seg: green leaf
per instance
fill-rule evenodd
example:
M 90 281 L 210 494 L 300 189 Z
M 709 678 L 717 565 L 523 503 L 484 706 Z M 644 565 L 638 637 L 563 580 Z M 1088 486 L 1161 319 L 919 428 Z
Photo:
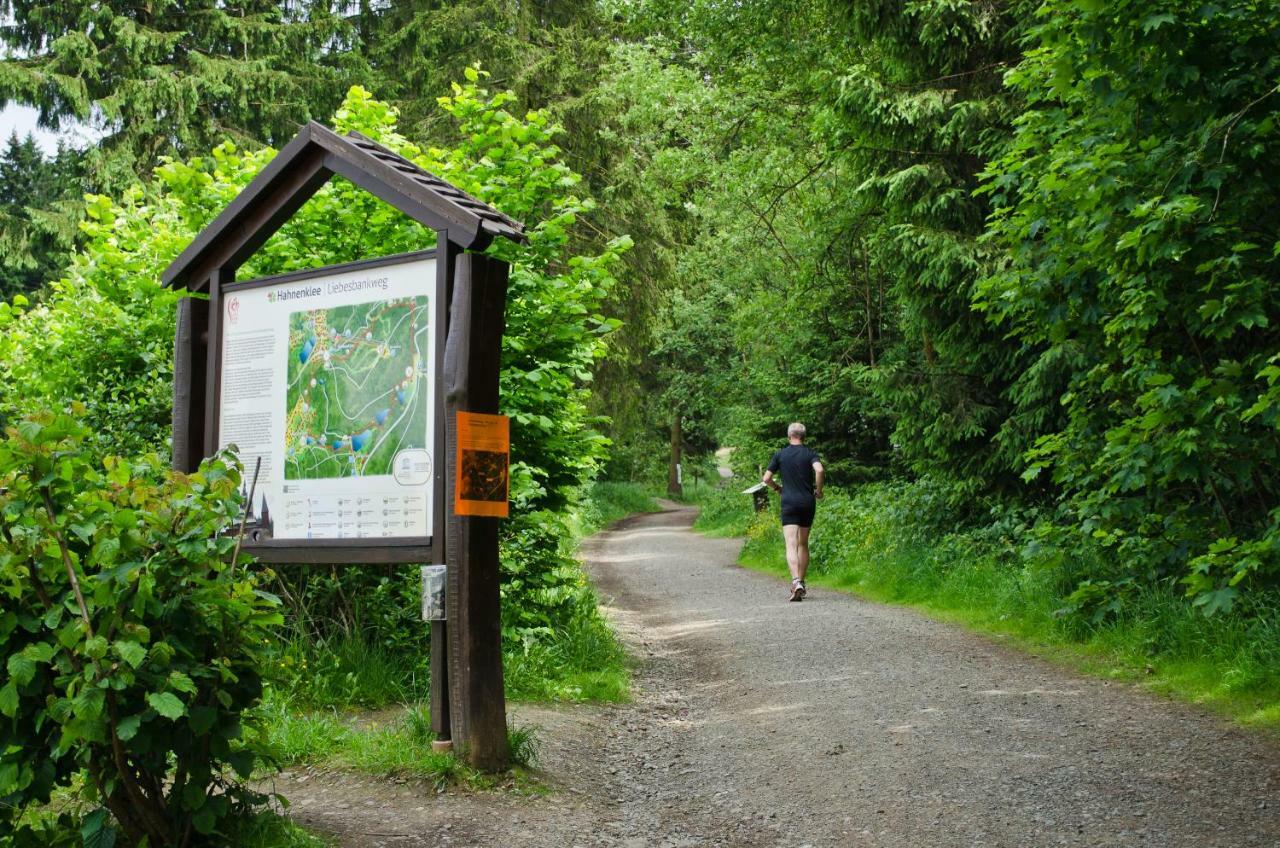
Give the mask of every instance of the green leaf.
M 21 685 L 29 683 L 34 677 L 36 669 L 36 663 L 30 658 L 21 653 L 10 656 L 7 665 L 7 669 L 13 683 Z
M 132 739 L 137 733 L 141 725 L 141 717 L 138 715 L 132 715 L 121 720 L 117 726 L 116 731 L 117 737 L 122 741 L 126 742 Z
M 192 823 L 196 831 L 201 834 L 206 835 L 211 834 L 216 826 L 216 811 L 213 804 L 205 804 L 192 816 Z
M 147 652 L 146 648 L 135 642 L 120 640 L 113 643 L 113 647 L 117 655 L 130 666 L 136 669 L 145 661 Z
M 1211 617 L 1220 612 L 1224 613 L 1230 611 L 1238 594 L 1236 589 L 1229 587 L 1225 587 L 1200 594 L 1193 603 L 1200 608 L 1206 617 Z
M 106 654 L 108 650 L 108 644 L 106 639 L 101 636 L 94 636 L 85 641 L 84 651 L 86 655 L 95 660 L 103 658 Z
M 168 684 L 173 690 L 192 694 L 197 693 L 197 687 L 188 675 L 179 671 L 172 671 L 168 678 Z
M 15 682 L 11 681 L 0 690 L 0 715 L 12 718 L 16 715 L 19 702 L 19 698 Z
M 186 706 L 179 698 L 170 692 L 148 694 L 147 699 L 148 704 L 160 715 L 171 720 L 176 720 L 186 714 Z
M 232 766 L 236 773 L 242 778 L 247 780 L 252 776 L 253 770 L 256 760 L 254 753 L 248 750 L 241 750 L 233 753 L 228 757 L 228 761 Z
M 84 848 L 113 848 L 116 842 L 117 834 L 106 809 L 100 808 L 87 815 L 84 819 L 80 830 L 83 840 Z
M 198 706 L 190 708 L 188 722 L 193 732 L 198 735 L 206 734 L 214 725 L 218 714 L 215 708 L 207 706 Z

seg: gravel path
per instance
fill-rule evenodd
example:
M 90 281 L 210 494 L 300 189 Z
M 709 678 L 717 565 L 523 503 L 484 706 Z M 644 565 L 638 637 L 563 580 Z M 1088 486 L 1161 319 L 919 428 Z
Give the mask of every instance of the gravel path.
M 676 509 L 630 520 L 584 545 L 589 569 L 640 664 L 633 705 L 556 710 L 517 707 L 518 720 L 543 726 L 545 774 L 559 790 L 542 799 L 496 793 L 434 795 L 420 787 L 330 775 L 289 774 L 279 782 L 301 820 L 339 835 L 342 846 L 700 846 L 945 848 L 951 846 L 1149 846 L 1153 848 L 1280 847 L 1280 746 L 1207 716 L 1121 685 L 1082 678 L 986 639 L 908 612 L 816 589 L 803 604 L 788 604 L 782 582 L 735 566 L 739 541 L 702 538 L 689 530 L 693 511 Z

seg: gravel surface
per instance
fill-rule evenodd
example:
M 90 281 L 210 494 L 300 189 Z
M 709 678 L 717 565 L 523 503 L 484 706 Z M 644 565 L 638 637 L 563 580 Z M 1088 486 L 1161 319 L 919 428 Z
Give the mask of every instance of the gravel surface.
M 689 531 L 693 510 L 676 509 L 631 519 L 583 545 L 590 572 L 639 663 L 632 705 L 551 709 L 517 706 L 516 721 L 542 726 L 544 776 L 555 789 L 548 797 L 452 792 L 343 775 L 293 772 L 277 783 L 303 823 L 334 833 L 343 846 L 623 846 L 629 848 L 692 846 L 911 846 L 1009 846 L 1280 847 L 1280 748 L 1274 742 L 1126 686 L 1082 678 L 992 641 L 906 611 L 816 589 L 800 604 L 789 603 L 783 582 L 735 566 L 739 541 L 704 538 Z

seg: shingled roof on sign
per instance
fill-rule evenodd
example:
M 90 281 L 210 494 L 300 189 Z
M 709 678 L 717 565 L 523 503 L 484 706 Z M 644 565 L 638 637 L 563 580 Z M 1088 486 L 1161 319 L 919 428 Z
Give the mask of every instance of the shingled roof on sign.
M 358 132 L 342 136 L 317 123 L 310 121 L 164 271 L 162 282 L 196 291 L 206 289 L 211 273 L 232 274 L 331 177 L 339 174 L 429 228 L 443 232 L 449 241 L 466 249 L 481 250 L 498 236 L 521 242 L 525 237 L 522 224 Z

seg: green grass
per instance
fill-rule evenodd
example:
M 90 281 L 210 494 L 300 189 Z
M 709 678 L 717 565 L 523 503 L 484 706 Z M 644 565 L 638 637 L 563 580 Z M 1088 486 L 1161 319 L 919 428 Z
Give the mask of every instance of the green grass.
M 312 708 L 343 708 L 359 707 L 375 709 L 428 697 L 429 681 L 422 658 L 397 651 L 364 636 L 354 634 L 350 636 L 340 635 L 321 642 L 298 638 L 286 645 L 281 657 L 286 693 L 291 701 Z
M 741 536 L 746 534 L 753 520 L 752 497 L 741 493 L 742 486 L 701 486 L 694 489 L 686 487 L 684 501 L 698 506 L 700 510 L 694 525 L 694 529 L 707 535 L 719 537 Z
M 520 648 L 509 648 L 504 657 L 505 688 L 509 698 L 518 701 L 625 702 L 630 696 L 630 674 L 628 658 L 616 635 L 599 612 L 594 594 L 586 594 L 578 608 L 546 639 L 530 643 Z
M 492 786 L 494 778 L 471 769 L 451 752 L 438 752 L 431 749 L 434 739 L 429 712 L 425 704 L 411 705 L 402 710 L 376 714 L 372 717 L 326 711 L 294 712 L 276 698 L 269 698 L 262 708 L 268 719 L 268 741 L 280 766 L 287 767 L 304 763 L 358 771 L 382 777 L 403 777 L 430 781 L 439 787 L 456 784 L 478 787 Z M 529 767 L 537 760 L 537 728 L 514 726 L 507 731 L 512 766 L 518 770 Z
M 661 510 L 650 487 L 640 483 L 618 482 L 596 482 L 587 490 L 585 498 L 578 511 L 576 534 L 581 538 L 597 532 L 618 520 L 633 514 L 657 512 Z
M 330 842 L 297 826 L 286 818 L 272 812 L 263 812 L 236 827 L 231 833 L 227 834 L 227 843 L 235 848 L 329 848 Z
M 880 504 L 838 494 L 821 505 L 811 540 L 810 585 L 855 593 L 870 600 L 912 607 L 931 616 L 982 632 L 1006 636 L 1024 649 L 1093 675 L 1134 682 L 1160 693 L 1203 706 L 1249 726 L 1280 732 L 1280 626 L 1273 615 L 1220 614 L 1209 619 L 1174 590 L 1153 586 L 1130 592 L 1117 612 L 1094 621 L 1068 611 L 1067 596 L 1075 584 L 1068 564 L 1040 565 L 999 556 L 991 546 L 964 534 L 941 534 L 926 538 Z M 786 578 L 788 574 L 779 524 L 772 511 L 752 520 L 747 508 L 711 512 L 700 524 L 716 533 L 745 526 L 746 542 L 740 560 L 745 566 Z

